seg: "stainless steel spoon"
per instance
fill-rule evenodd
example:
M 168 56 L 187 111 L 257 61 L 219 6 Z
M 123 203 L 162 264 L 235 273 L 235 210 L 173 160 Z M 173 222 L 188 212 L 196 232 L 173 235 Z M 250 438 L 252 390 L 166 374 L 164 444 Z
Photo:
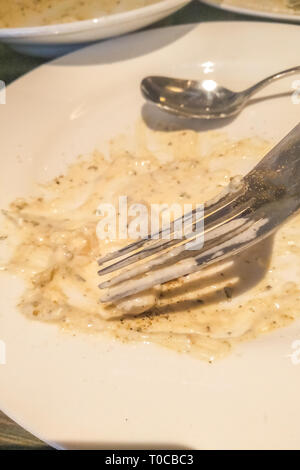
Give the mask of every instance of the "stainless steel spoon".
M 266 78 L 255 85 L 241 92 L 234 92 L 219 85 L 213 80 L 205 80 L 201 81 L 170 78 L 161 76 L 150 76 L 143 79 L 141 86 L 141 90 L 146 100 L 156 105 L 160 108 L 169 113 L 188 118 L 209 119 L 226 118 L 235 116 L 243 109 L 252 96 L 263 88 L 277 80 L 281 79 L 287 76 L 300 72 L 300 66 L 283 71 Z

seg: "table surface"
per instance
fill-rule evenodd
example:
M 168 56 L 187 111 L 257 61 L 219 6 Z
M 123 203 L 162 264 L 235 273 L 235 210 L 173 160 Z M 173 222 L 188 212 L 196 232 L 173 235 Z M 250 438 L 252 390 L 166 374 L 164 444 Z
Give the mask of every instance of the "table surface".
M 204 21 L 239 21 L 243 20 L 262 21 L 258 18 L 243 16 L 213 8 L 200 3 L 195 0 L 186 7 L 162 21 L 153 25 L 149 28 Z M 27 449 L 30 450 L 51 449 L 47 445 L 42 442 L 23 429 L 7 417 L 0 411 L 0 450 L 23 450 Z M 32 58 L 21 55 L 13 51 L 5 45 L 0 44 L 0 80 L 2 80 L 7 84 L 47 61 L 44 59 Z

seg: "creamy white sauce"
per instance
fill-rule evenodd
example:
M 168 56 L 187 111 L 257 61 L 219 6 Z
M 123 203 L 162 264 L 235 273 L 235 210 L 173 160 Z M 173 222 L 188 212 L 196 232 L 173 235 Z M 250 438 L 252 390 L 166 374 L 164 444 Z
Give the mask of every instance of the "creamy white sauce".
M 280 229 L 277 234 L 235 257 L 175 281 L 171 281 L 148 292 L 105 306 L 100 301 L 100 296 L 97 258 L 128 244 L 128 240 L 99 240 L 96 235 L 96 228 L 99 218 L 96 211 L 100 202 L 117 203 L 120 195 L 127 195 L 130 202 L 139 202 L 143 204 L 201 203 L 214 198 L 224 189 L 235 175 L 243 175 L 255 166 L 271 145 L 260 139 L 229 140 L 225 134 L 213 132 L 197 134 L 193 131 L 154 132 L 138 124 L 133 146 L 133 137 L 120 136 L 111 142 L 109 160 L 96 150 L 91 156 L 81 157 L 70 167 L 65 175 L 59 175 L 54 181 L 40 187 L 40 197 L 31 199 L 17 199 L 8 210 L 7 226 L 1 228 L 0 243 L 14 244 L 12 257 L 8 269 L 26 279 L 27 287 L 19 303 L 19 310 L 29 318 L 59 324 L 63 329 L 108 333 L 123 341 L 140 341 L 153 342 L 211 361 L 228 353 L 235 344 L 286 325 L 299 316 L 300 310 L 300 216 L 295 217 Z M 290 265 L 294 265 L 293 276 L 290 275 Z

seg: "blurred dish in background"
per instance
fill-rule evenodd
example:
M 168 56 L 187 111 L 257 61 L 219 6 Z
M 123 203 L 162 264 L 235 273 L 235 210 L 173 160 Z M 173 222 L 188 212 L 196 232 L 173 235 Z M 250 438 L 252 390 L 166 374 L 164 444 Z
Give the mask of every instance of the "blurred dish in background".
M 38 3 L 31 0 L 23 0 L 23 10 L 17 1 L 0 0 L 0 41 L 5 42 L 19 52 L 35 56 L 46 57 L 55 57 L 66 53 L 83 46 L 99 40 L 120 35 L 137 30 L 153 23 L 173 13 L 189 2 L 189 0 L 87 0 L 78 3 L 73 0 L 42 0 Z M 45 10 L 46 5 L 52 7 Z
M 85 0 L 78 2 L 78 0 L 43 0 L 36 1 L 34 0 L 23 0 L 20 6 L 19 0 L 0 0 L 0 27 L 5 28 L 13 28 L 39 26 L 72 22 L 85 20 L 111 14 L 119 13 L 147 6 L 151 4 L 157 3 L 161 0 Z
M 300 0 L 199 0 L 204 3 L 226 10 L 232 11 L 237 13 L 264 17 L 287 21 L 300 22 Z

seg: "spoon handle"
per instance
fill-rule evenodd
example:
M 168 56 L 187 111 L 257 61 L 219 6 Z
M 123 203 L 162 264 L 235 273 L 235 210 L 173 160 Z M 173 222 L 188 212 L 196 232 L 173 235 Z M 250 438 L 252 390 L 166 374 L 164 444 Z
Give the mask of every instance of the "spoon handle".
M 291 68 L 272 75 L 259 82 L 255 85 L 247 89 L 244 93 L 248 95 L 249 97 L 253 95 L 255 93 L 267 86 L 273 82 L 294 74 L 300 72 L 300 66 L 296 66 L 296 67 Z

